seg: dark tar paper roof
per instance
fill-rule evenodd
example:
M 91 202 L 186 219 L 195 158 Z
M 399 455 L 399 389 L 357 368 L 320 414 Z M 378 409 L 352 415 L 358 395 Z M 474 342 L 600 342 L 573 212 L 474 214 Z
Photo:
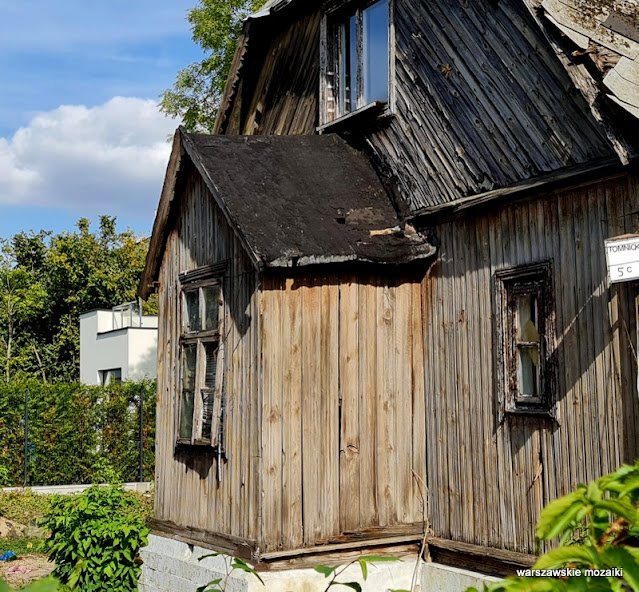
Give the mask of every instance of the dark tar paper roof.
M 357 260 L 381 263 L 404 263 L 432 255 L 435 250 L 420 234 L 399 228 L 400 222 L 385 190 L 367 158 L 336 135 L 302 136 L 232 136 L 188 134 L 183 132 L 185 148 L 232 220 L 232 224 L 238 230 L 257 258 L 267 267 L 286 267 Z

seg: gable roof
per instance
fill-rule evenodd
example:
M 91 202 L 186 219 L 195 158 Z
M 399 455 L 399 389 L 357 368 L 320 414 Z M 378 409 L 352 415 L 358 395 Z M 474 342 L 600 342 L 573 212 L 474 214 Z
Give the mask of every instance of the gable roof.
M 173 227 L 172 206 L 181 196 L 176 182 L 186 158 L 191 161 L 208 186 L 212 196 L 258 268 L 298 267 L 316 264 L 356 261 L 401 264 L 432 256 L 436 250 L 425 238 L 412 229 L 404 230 L 383 186 L 366 157 L 334 135 L 310 136 L 226 136 L 190 134 L 180 127 L 176 134 L 139 292 L 144 299 L 148 296 L 152 283 L 157 279 L 167 235 Z

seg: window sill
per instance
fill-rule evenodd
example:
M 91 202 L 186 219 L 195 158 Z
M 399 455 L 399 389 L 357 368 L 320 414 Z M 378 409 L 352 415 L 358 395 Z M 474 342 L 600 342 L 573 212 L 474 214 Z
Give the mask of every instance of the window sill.
M 538 408 L 517 408 L 513 409 L 505 409 L 503 413 L 504 415 L 504 419 L 509 416 L 517 417 L 521 416 L 526 417 L 535 417 L 541 419 L 546 419 L 552 421 L 556 421 L 554 410 L 545 408 L 544 409 Z
M 212 454 L 217 455 L 218 451 L 217 447 L 211 446 L 210 442 L 199 442 L 193 443 L 179 440 L 175 443 L 174 452 L 176 454 L 191 454 L 195 455 Z
M 327 132 L 347 131 L 355 125 L 368 124 L 393 116 L 388 102 L 374 101 L 352 112 L 346 114 L 322 125 L 317 127 L 316 131 L 320 134 Z

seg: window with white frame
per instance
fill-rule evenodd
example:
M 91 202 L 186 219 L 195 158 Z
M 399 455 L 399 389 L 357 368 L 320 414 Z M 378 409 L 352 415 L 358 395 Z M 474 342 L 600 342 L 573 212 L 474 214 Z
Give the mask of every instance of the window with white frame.
M 181 386 L 179 396 L 179 422 L 177 440 L 178 444 L 203 445 L 221 447 L 223 403 L 222 377 L 223 359 L 223 348 L 221 339 L 223 314 L 222 287 L 223 276 L 220 269 L 202 268 L 193 272 L 181 274 L 181 329 L 180 344 Z
M 515 413 L 549 414 L 554 400 L 554 379 L 552 357 L 554 349 L 554 309 L 552 305 L 552 281 L 550 261 L 497 271 L 495 275 L 497 312 L 498 348 L 498 396 L 500 403 L 500 414 Z
M 324 124 L 369 106 L 388 104 L 390 99 L 390 33 L 391 13 L 390 0 L 373 1 L 355 2 L 339 2 L 337 7 L 330 9 L 326 18 L 323 64 L 323 76 L 325 88 L 322 94 L 325 100 L 322 119 Z

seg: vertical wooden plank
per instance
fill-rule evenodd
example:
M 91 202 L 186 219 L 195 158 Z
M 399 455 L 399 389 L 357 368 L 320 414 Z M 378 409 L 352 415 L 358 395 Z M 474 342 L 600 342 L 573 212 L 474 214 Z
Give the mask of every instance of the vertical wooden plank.
M 321 288 L 320 337 L 320 363 L 322 370 L 320 377 L 321 399 L 320 468 L 321 479 L 320 500 L 321 533 L 323 537 L 335 536 L 340 533 L 339 526 L 339 351 L 335 346 L 338 342 L 338 333 L 339 293 L 337 276 L 327 276 Z
M 263 286 L 262 332 L 263 346 L 264 386 L 262 449 L 264 473 L 263 482 L 263 499 L 262 528 L 265 550 L 275 550 L 281 547 L 282 521 L 282 416 L 281 381 L 282 373 L 281 360 L 279 356 L 281 344 L 281 315 L 282 307 L 280 283 L 277 279 L 265 279 Z
M 301 409 L 302 402 L 301 389 L 302 378 L 301 369 L 301 291 L 292 278 L 287 278 L 283 284 L 282 308 L 281 349 L 280 363 L 283 370 L 282 399 L 282 519 L 283 545 L 287 548 L 295 548 L 303 544 L 302 502 L 302 432 Z
M 360 525 L 360 482 L 359 369 L 358 341 L 359 327 L 359 301 L 358 278 L 353 274 L 348 274 L 340 281 L 339 312 L 339 383 L 341 405 L 340 436 L 340 526 L 341 532 L 357 530 Z
M 320 303 L 321 289 L 319 281 L 314 278 L 304 279 L 301 289 L 302 307 L 302 349 L 303 387 L 302 418 L 303 492 L 304 543 L 308 546 L 312 545 L 322 536 L 321 518 L 320 514 L 322 505 L 320 494 L 323 483 L 320 444 L 323 430 L 329 426 L 322 426 L 321 406 L 322 392 L 320 377 L 324 371 L 320 357 L 321 348 L 320 339 L 320 326 L 321 314 Z
M 360 527 L 370 527 L 380 525 L 379 506 L 376 483 L 379 469 L 377 463 L 377 427 L 376 423 L 378 394 L 376 377 L 378 368 L 377 347 L 377 287 L 374 276 L 359 274 L 360 283 L 358 294 L 361 321 L 358 326 L 359 354 L 359 407 L 360 445 L 359 449 L 360 465 Z
M 426 364 L 424 349 L 424 327 L 432 313 L 428 308 L 429 304 L 428 300 L 423 301 L 422 296 L 423 285 L 429 280 L 425 278 L 423 284 L 414 280 L 410 282 L 409 335 L 411 342 L 411 368 L 412 420 L 406 425 L 411 425 L 412 449 L 412 462 L 411 469 L 416 477 L 410 476 L 412 484 L 412 522 L 423 521 L 431 518 L 427 514 L 427 499 L 422 499 L 424 494 L 428 499 L 428 492 L 423 492 L 423 486 L 427 484 L 427 442 L 431 441 L 432 435 L 427 431 L 426 422 L 425 382 L 427 376 L 431 371 Z
M 399 276 L 394 289 L 395 295 L 394 336 L 395 378 L 395 391 L 396 409 L 394 430 L 395 434 L 395 458 L 396 466 L 395 477 L 395 492 L 396 522 L 400 524 L 409 523 L 415 520 L 413 509 L 418 502 L 418 491 L 411 471 L 413 463 L 413 440 L 410 428 L 415 411 L 413 407 L 412 360 L 412 338 L 410 334 L 411 322 L 411 284 L 408 278 Z
M 377 430 L 379 435 L 377 443 L 377 457 L 378 469 L 376 486 L 379 503 L 380 523 L 384 525 L 396 523 L 397 510 L 395 506 L 396 494 L 396 485 L 394 474 L 396 467 L 396 456 L 395 452 L 396 442 L 395 425 L 397 409 L 395 351 L 394 329 L 393 325 L 395 318 L 395 294 L 389 278 L 382 278 L 378 287 L 377 300 L 378 315 L 377 320 L 377 355 L 378 359 L 377 384 L 378 399 L 377 416 Z

